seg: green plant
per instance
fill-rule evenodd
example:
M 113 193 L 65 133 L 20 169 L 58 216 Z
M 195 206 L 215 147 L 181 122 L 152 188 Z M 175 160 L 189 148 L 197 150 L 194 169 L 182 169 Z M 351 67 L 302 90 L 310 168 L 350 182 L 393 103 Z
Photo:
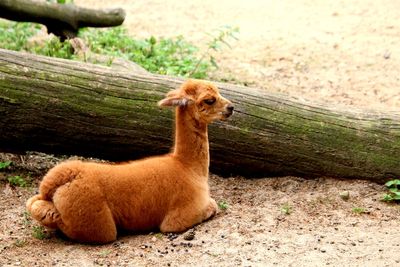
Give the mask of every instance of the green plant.
M 137 63 L 150 72 L 168 75 L 172 75 L 199 78 L 205 78 L 211 67 L 210 63 L 206 62 L 199 62 L 197 55 L 199 49 L 190 43 L 184 40 L 182 36 L 170 39 L 162 38 L 158 39 L 153 36 L 147 39 L 141 40 L 135 40 L 129 36 L 126 29 L 122 27 L 115 27 L 111 29 L 85 29 L 80 32 L 79 36 L 85 40 L 85 43 L 88 43 L 91 51 L 100 54 L 127 59 Z
M 49 233 L 46 230 L 43 226 L 33 226 L 32 229 L 32 236 L 37 239 L 42 240 L 50 237 Z
M 0 47 L 5 49 L 19 51 L 28 49 L 27 44 L 28 46 L 28 40 L 38 32 L 40 28 L 39 24 L 25 23 L 18 23 L 12 22 L 0 21 Z
M 47 2 L 62 4 L 66 4 L 73 3 L 73 0 L 47 0 Z
M 282 213 L 286 215 L 290 215 L 292 213 L 292 209 L 293 209 L 291 205 L 288 203 L 284 203 L 281 207 L 281 209 L 280 209 Z
M 75 57 L 74 52 L 72 46 L 69 42 L 62 42 L 56 37 L 52 38 L 41 45 L 36 45 L 29 49 L 31 53 L 32 52 L 41 55 L 60 58 L 69 59 L 74 59 Z
M 24 239 L 17 239 L 14 243 L 15 246 L 18 247 L 22 247 L 26 245 L 27 243 L 28 242 Z
M 0 162 L 0 170 L 5 169 L 10 166 L 12 162 L 11 161 L 7 161 L 5 162 Z
M 30 212 L 24 211 L 22 215 L 23 215 L 23 224 L 24 226 L 28 226 L 31 225 L 32 222 L 31 217 L 29 213 Z
M 120 26 L 107 29 L 99 29 L 87 28 L 80 30 L 78 36 L 83 39 L 85 44 L 87 44 L 92 52 L 105 55 L 110 57 L 106 64 L 110 65 L 114 57 L 119 57 L 135 62 L 150 72 L 161 74 L 196 78 L 203 79 L 207 77 L 210 71 L 214 68 L 218 68 L 215 58 L 215 53 L 221 50 L 225 46 L 230 47 L 229 41 L 236 38 L 234 34 L 238 32 L 238 28 L 226 27 L 219 29 L 216 34 L 209 34 L 212 38 L 207 44 L 207 49 L 203 52 L 196 46 L 187 41 L 181 36 L 174 38 L 157 38 L 153 36 L 143 40 L 132 39 L 124 27 Z M 74 53 L 72 46 L 69 42 L 60 42 L 57 37 L 44 40 L 40 43 L 35 43 L 29 42 L 30 38 L 34 36 L 40 31 L 41 27 L 39 24 L 26 23 L 4 22 L 0 22 L 0 47 L 6 49 L 18 51 L 25 51 L 42 55 L 70 59 L 79 59 Z M 86 53 L 82 59 L 86 60 Z
M 233 39 L 238 40 L 236 35 L 239 31 L 238 27 L 225 26 L 215 30 L 216 34 L 215 33 L 207 34 L 212 38 L 207 44 L 207 48 L 202 54 L 200 58 L 190 74 L 195 73 L 201 65 L 207 57 L 208 58 L 208 62 L 212 64 L 216 68 L 218 68 L 218 64 L 216 62 L 214 53 L 220 51 L 225 44 L 228 48 L 232 48 L 229 42 Z
M 352 212 L 357 214 L 361 214 L 366 212 L 365 209 L 366 208 L 358 207 L 353 207 L 352 210 Z
M 22 187 L 26 187 L 28 184 L 27 180 L 20 176 L 16 175 L 17 176 L 11 176 L 7 178 L 8 181 L 10 185 L 15 186 Z
M 229 207 L 229 205 L 226 201 L 222 200 L 218 202 L 218 206 L 220 210 L 227 210 Z
M 400 180 L 398 179 L 393 179 L 395 180 L 391 180 L 385 183 L 385 186 L 388 188 L 389 192 L 389 193 L 383 195 L 382 200 L 388 202 L 396 201 L 400 201 Z
M 112 251 L 107 249 L 103 249 L 105 250 L 100 251 L 99 256 L 100 257 L 104 258 L 108 256 L 108 255 L 112 253 Z

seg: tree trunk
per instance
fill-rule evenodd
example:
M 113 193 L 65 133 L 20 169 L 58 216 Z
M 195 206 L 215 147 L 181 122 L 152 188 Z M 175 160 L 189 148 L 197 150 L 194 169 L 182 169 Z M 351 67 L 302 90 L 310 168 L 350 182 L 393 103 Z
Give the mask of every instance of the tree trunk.
M 159 109 L 156 104 L 168 91 L 179 86 L 181 79 L 147 73 L 130 73 L 96 65 L 8 51 L 0 49 L 0 150 L 10 152 L 21 152 L 32 150 L 60 154 L 72 154 L 116 160 L 127 160 L 168 152 L 172 144 L 173 118 L 171 110 Z M 324 176 L 367 179 L 382 182 L 390 178 L 400 177 L 400 115 L 353 110 L 349 111 L 305 103 L 298 100 L 257 89 L 217 83 L 223 95 L 234 102 L 236 111 L 229 121 L 215 123 L 210 126 L 211 170 L 217 174 L 253 177 L 292 175 L 307 177 Z
M 72 4 L 62 4 L 43 2 L 28 0 L 0 0 L 0 17 L 15 21 L 34 22 L 42 24 L 47 27 L 48 33 L 52 33 L 60 37 L 62 41 L 68 38 L 76 37 L 79 28 L 86 27 L 104 27 L 117 26 L 122 24 L 125 18 L 125 13 L 122 9 L 96 10 L 79 7 Z

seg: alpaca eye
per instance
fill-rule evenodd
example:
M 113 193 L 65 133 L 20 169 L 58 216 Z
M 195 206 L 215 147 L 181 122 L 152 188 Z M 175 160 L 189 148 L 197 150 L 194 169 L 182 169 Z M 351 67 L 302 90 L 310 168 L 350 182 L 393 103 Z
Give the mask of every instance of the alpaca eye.
M 208 105 L 213 105 L 216 101 L 216 99 L 214 98 L 210 99 L 208 99 L 204 100 L 204 104 L 205 103 Z

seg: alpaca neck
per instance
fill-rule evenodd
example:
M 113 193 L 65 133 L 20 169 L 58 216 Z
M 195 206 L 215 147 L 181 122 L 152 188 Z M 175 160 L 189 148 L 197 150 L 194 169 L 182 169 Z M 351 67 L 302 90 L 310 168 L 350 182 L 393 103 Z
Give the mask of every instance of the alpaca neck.
M 176 110 L 176 119 L 174 156 L 176 157 L 183 163 L 200 175 L 208 177 L 209 159 L 209 147 L 208 138 L 207 125 L 192 118 L 189 112 L 185 111 L 185 107 L 178 107 Z

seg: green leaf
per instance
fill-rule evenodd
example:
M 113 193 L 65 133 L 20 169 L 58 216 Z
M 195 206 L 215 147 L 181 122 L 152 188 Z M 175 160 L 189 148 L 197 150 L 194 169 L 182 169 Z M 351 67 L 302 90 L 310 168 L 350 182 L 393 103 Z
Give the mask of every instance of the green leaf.
M 399 191 L 396 187 L 392 187 L 388 189 L 390 192 L 394 193 Z
M 393 201 L 393 197 L 392 196 L 388 194 L 384 194 L 382 198 L 382 201 L 389 202 Z
M 394 185 L 400 185 L 400 180 L 398 179 L 393 179 L 395 180 L 391 180 L 384 184 L 388 187 L 390 187 Z
M 11 161 L 7 161 L 5 162 L 0 162 L 0 170 L 3 169 L 7 168 L 9 165 L 10 167 Z
M 218 69 L 219 68 L 217 62 L 216 64 L 215 58 L 211 56 L 210 58 L 210 62 L 214 67 Z

